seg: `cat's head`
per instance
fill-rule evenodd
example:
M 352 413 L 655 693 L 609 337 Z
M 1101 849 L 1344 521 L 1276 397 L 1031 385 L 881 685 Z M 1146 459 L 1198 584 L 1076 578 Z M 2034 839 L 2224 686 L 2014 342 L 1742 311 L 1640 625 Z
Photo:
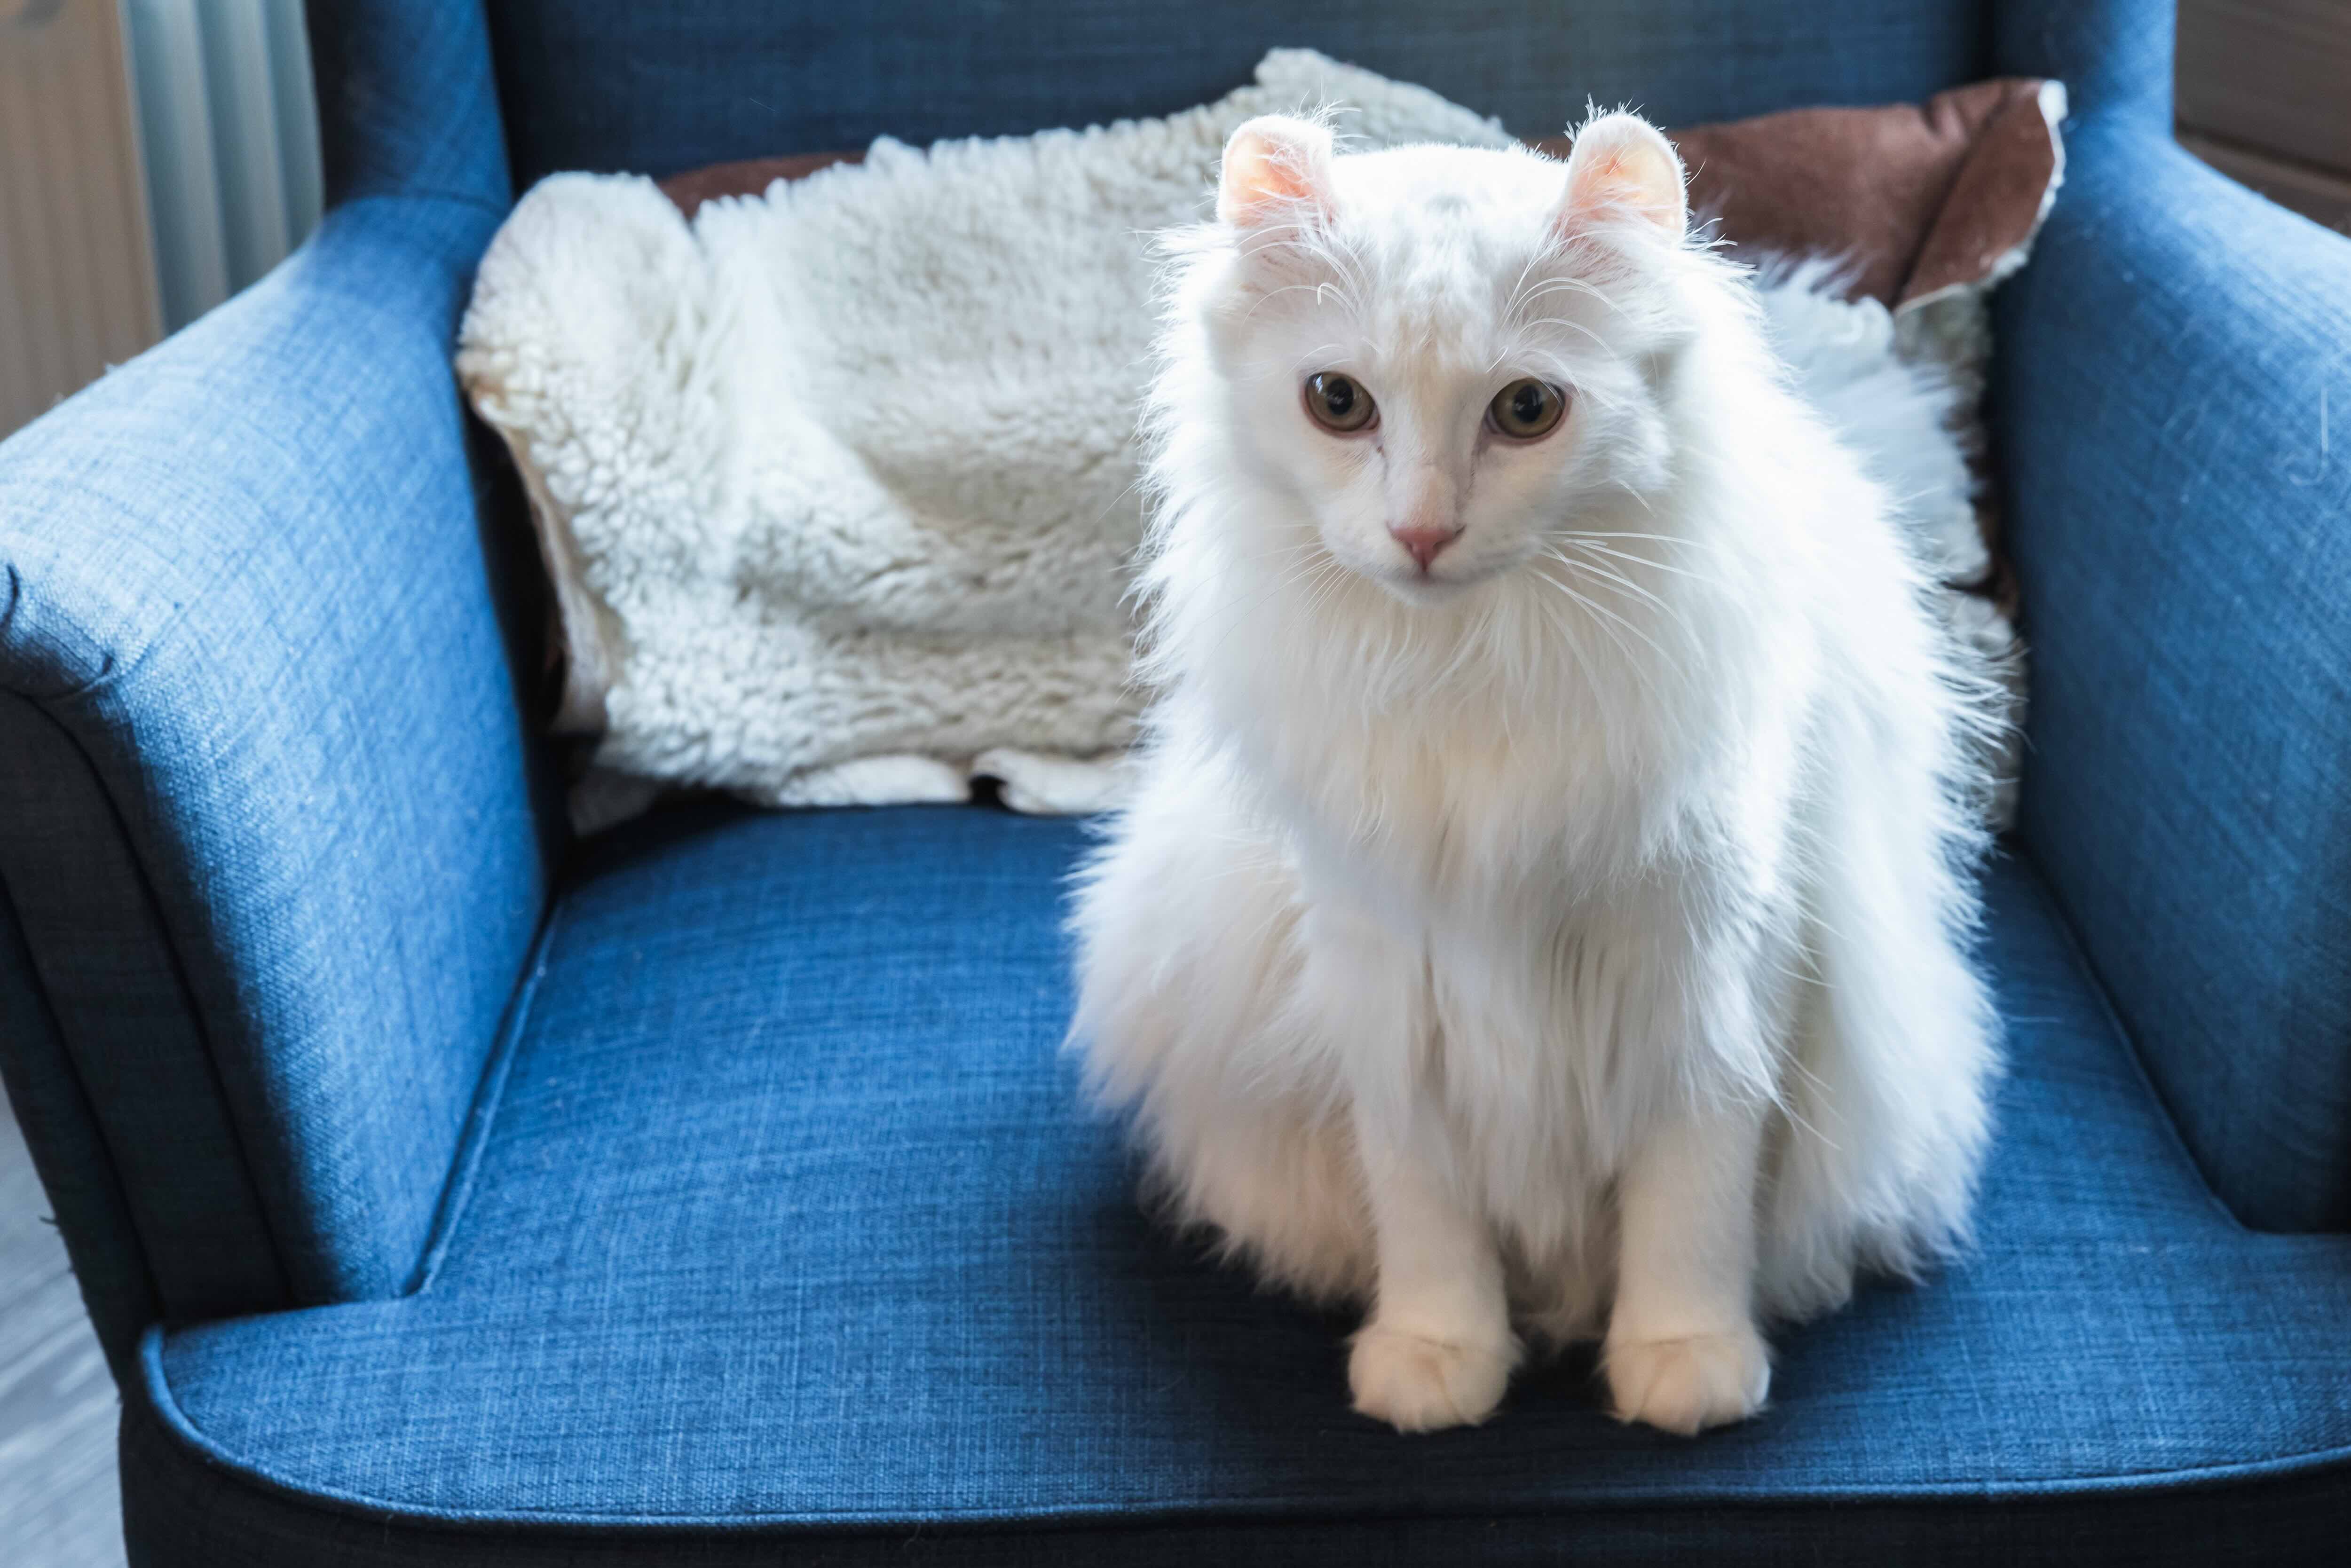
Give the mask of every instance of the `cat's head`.
M 1585 125 L 1564 163 L 1532 152 L 1421 146 L 1342 156 L 1324 125 L 1280 115 L 1252 120 L 1233 133 L 1224 152 L 1215 223 L 1199 231 L 1173 305 L 1196 359 L 1176 418 L 1218 421 L 1220 458 L 1275 510 L 1310 525 L 1330 558 L 1411 603 L 1436 601 L 1540 559 L 1593 507 L 1620 503 L 1658 482 L 1668 451 L 1659 389 L 1664 367 L 1692 329 L 1676 284 L 1691 259 L 1682 166 L 1668 141 L 1636 116 L 1611 113 Z

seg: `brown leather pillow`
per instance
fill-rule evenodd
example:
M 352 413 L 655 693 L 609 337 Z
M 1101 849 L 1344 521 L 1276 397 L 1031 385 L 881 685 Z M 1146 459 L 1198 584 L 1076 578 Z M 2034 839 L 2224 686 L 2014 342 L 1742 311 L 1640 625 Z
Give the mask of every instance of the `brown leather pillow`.
M 1722 236 L 1737 246 L 1794 255 L 1826 254 L 1848 258 L 1855 269 L 1854 290 L 1894 308 L 1956 286 L 1982 282 L 2031 236 L 2058 170 L 2059 157 L 2038 80 L 2003 78 L 1951 89 L 1917 105 L 1801 110 L 1671 132 L 1690 172 L 1691 208 L 1719 219 Z M 835 151 L 726 162 L 675 174 L 659 185 L 688 218 L 709 199 L 762 193 L 776 180 L 797 180 L 837 163 L 862 162 L 863 153 Z M 1538 140 L 1536 148 L 1563 158 L 1570 144 L 1565 137 Z

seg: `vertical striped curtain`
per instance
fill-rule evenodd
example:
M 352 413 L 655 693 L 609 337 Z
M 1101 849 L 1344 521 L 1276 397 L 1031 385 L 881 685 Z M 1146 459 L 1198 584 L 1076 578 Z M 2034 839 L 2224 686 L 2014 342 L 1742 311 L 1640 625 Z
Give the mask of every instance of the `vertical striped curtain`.
M 31 420 L 112 364 L 127 360 L 155 340 L 161 330 L 150 261 L 148 219 L 116 0 L 0 0 L 0 438 Z
M 320 211 L 321 182 L 313 92 L 301 0 L 121 0 L 140 124 L 163 329 L 178 329 L 260 277 L 298 245 L 315 225 Z

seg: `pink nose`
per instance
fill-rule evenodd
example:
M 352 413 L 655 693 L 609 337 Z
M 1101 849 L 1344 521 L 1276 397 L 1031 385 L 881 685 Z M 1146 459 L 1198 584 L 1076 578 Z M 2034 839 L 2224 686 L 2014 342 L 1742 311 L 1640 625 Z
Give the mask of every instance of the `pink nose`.
M 1424 573 L 1427 572 L 1435 558 L 1458 536 L 1459 529 L 1416 525 L 1391 528 L 1392 537 L 1408 551 Z

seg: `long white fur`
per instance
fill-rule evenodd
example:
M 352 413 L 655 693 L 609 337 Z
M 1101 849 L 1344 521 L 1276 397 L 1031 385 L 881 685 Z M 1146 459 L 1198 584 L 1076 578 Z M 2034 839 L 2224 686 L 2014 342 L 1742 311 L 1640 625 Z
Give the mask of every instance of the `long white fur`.
M 1961 1242 L 1986 1132 L 1996 1023 L 1965 952 L 1972 920 L 1971 704 L 1889 499 L 1797 394 L 1768 345 L 1750 277 L 1685 236 L 1671 150 L 1639 120 L 1611 115 L 1586 127 L 1568 166 L 1528 152 L 1413 147 L 1338 157 L 1323 130 L 1294 120 L 1257 120 L 1234 134 L 1278 180 L 1170 244 L 1167 304 L 1146 421 L 1155 507 L 1142 571 L 1149 709 L 1131 799 L 1080 882 L 1077 1040 L 1100 1094 L 1131 1113 L 1166 1203 L 1280 1286 L 1371 1307 L 1349 1367 L 1357 1407 L 1410 1430 L 1484 1418 L 1499 1400 L 1520 1342 L 1600 1338 L 1618 1413 L 1684 1432 L 1752 1413 L 1769 1385 L 1761 1326 L 1840 1305 L 1860 1270 L 1913 1274 Z M 1485 401 L 1524 374 L 1570 390 L 1562 427 L 1528 446 L 1479 432 Z M 1370 437 L 1332 437 L 1302 412 L 1301 378 L 1325 370 L 1353 375 L 1381 408 Z M 1424 579 L 1388 529 L 1432 517 L 1463 529 Z

